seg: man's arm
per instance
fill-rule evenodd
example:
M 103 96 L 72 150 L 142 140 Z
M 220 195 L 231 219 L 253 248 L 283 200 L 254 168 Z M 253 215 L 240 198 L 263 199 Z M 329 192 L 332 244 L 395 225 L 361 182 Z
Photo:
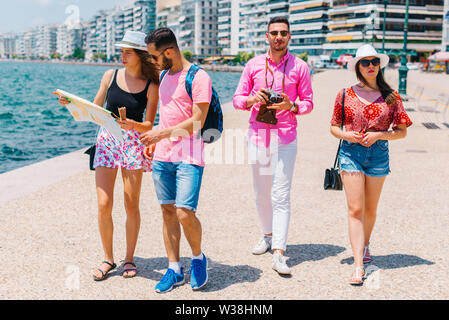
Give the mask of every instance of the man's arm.
M 297 115 L 304 115 L 310 113 L 313 109 L 313 93 L 311 83 L 311 79 L 309 69 L 306 63 L 302 63 L 300 67 L 299 66 L 300 79 L 298 87 L 298 95 L 299 101 L 295 102 L 298 108 Z
M 235 109 L 246 110 L 252 105 L 247 106 L 247 102 L 249 97 L 253 89 L 254 84 L 252 79 L 251 70 L 251 64 L 252 63 L 248 62 L 245 67 L 243 71 L 237 88 L 235 93 L 233 97 L 233 105 Z

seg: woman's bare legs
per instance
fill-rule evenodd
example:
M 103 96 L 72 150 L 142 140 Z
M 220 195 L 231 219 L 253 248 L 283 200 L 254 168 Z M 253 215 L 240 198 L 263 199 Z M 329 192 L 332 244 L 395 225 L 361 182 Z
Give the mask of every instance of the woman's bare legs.
M 367 246 L 369 243 L 370 237 L 375 224 L 377 212 L 377 208 L 380 197 L 385 180 L 387 176 L 381 177 L 374 177 L 366 176 L 365 185 L 365 196 L 364 219 L 364 246 Z
M 137 170 L 128 170 L 122 169 L 122 175 L 124 186 L 124 203 L 127 216 L 126 223 L 126 239 L 127 247 L 125 259 L 125 262 L 134 262 L 134 255 L 141 223 L 139 204 L 140 198 L 143 169 Z M 125 271 L 126 276 L 133 277 L 137 272 L 133 270 L 131 271 Z M 125 269 L 134 269 L 133 265 L 125 265 Z
M 341 177 L 343 182 L 346 195 L 348 210 L 348 222 L 349 236 L 354 258 L 354 264 L 356 268 L 363 268 L 364 233 L 364 215 L 365 191 L 365 175 L 360 172 L 346 172 L 341 172 Z M 351 281 L 356 277 L 355 273 Z
M 114 264 L 113 249 L 113 224 L 112 215 L 113 199 L 114 187 L 118 169 L 102 167 L 97 167 L 95 170 L 96 187 L 98 207 L 98 222 L 100 234 L 104 252 L 104 260 Z M 103 263 L 99 268 L 105 273 L 111 268 L 109 265 Z M 94 270 L 94 277 L 101 278 L 103 274 L 98 270 Z

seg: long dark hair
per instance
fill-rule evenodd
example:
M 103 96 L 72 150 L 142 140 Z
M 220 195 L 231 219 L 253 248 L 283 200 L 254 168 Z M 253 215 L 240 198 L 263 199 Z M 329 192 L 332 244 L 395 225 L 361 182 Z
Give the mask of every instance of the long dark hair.
M 394 92 L 394 91 L 389 84 L 385 81 L 381 68 L 380 67 L 376 78 L 376 83 L 381 93 L 383 98 L 388 105 L 392 106 L 396 105 L 397 101 L 397 98 Z M 370 87 L 368 83 L 361 73 L 359 67 L 360 63 L 360 59 L 356 64 L 355 68 L 357 79 L 365 85 L 369 87 Z M 375 89 L 377 88 L 373 88 L 371 89 Z
M 133 48 L 134 51 L 138 56 L 141 62 L 141 72 L 144 77 L 150 80 L 154 83 L 158 85 L 159 83 L 159 70 L 156 65 L 152 62 L 148 53 L 148 52 L 142 50 L 134 49 Z

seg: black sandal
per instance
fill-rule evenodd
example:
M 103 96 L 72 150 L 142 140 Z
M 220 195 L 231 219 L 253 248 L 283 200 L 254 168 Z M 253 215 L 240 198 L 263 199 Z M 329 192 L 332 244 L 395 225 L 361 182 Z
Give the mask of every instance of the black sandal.
M 123 277 L 126 278 L 131 278 L 135 276 L 136 276 L 137 273 L 136 265 L 132 262 L 126 262 L 123 264 L 123 268 L 124 267 L 128 264 L 132 265 L 134 268 L 126 269 L 125 268 L 122 274 Z M 125 276 L 125 273 L 131 272 L 134 271 L 136 272 L 134 275 L 130 276 Z
M 94 281 L 101 281 L 105 279 L 110 271 L 116 268 L 118 266 L 114 263 L 112 264 L 107 261 L 103 261 L 103 263 L 108 264 L 111 268 L 104 273 L 103 270 L 99 269 L 96 269 L 102 273 L 102 277 L 100 278 L 99 278 L 94 275 L 93 276 Z

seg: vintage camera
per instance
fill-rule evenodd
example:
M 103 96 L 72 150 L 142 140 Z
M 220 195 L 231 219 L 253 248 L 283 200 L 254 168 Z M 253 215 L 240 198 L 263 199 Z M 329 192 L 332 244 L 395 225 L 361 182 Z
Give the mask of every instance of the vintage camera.
M 282 95 L 281 94 L 274 91 L 270 89 L 266 89 L 267 94 L 269 102 L 267 103 L 272 104 L 281 103 L 284 99 Z

